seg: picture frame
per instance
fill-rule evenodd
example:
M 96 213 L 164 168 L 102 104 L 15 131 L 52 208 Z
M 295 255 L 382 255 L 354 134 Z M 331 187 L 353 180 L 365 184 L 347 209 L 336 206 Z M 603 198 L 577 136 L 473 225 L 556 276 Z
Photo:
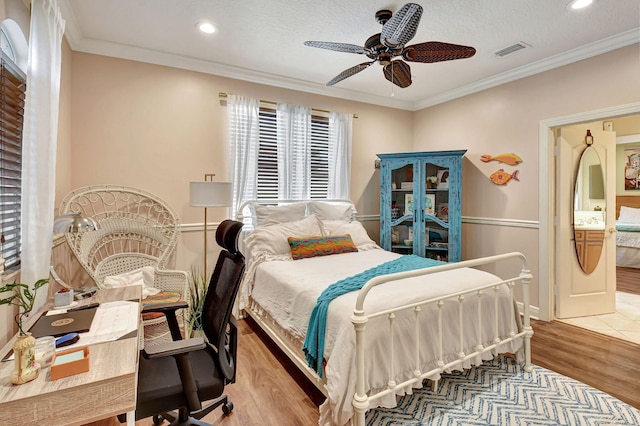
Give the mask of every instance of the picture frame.
M 426 194 L 425 201 L 425 213 L 431 215 L 435 216 L 436 208 L 436 203 L 435 194 Z
M 405 200 L 404 207 L 404 215 L 412 215 L 414 211 L 413 193 L 409 193 L 404 195 Z
M 439 203 L 438 205 L 438 209 L 436 215 L 439 219 L 444 220 L 448 220 L 448 203 Z
M 449 171 L 448 169 L 437 170 L 437 188 L 440 189 L 448 189 Z
M 640 190 L 640 147 L 633 147 L 624 149 L 625 165 L 623 169 L 624 177 L 624 187 L 625 191 L 632 190 Z

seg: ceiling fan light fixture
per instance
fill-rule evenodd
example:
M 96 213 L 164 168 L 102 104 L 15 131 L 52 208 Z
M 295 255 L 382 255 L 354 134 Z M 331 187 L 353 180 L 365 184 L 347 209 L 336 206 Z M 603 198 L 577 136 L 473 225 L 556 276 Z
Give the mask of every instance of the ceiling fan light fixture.
M 573 0 L 568 4 L 567 8 L 570 10 L 575 10 L 582 9 L 592 4 L 594 0 Z
M 411 67 L 405 62 L 399 59 L 392 60 L 400 55 L 407 62 L 426 63 L 439 62 L 473 57 L 477 51 L 473 47 L 453 44 L 436 41 L 424 42 L 407 46 L 406 45 L 415 35 L 423 10 L 419 4 L 413 3 L 407 3 L 393 14 L 388 10 L 381 10 L 376 13 L 376 20 L 383 24 L 381 32 L 368 38 L 364 47 L 347 43 L 326 42 L 318 41 L 305 41 L 303 45 L 341 52 L 353 53 L 366 55 L 371 61 L 346 69 L 325 84 L 331 86 L 362 71 L 373 63 L 377 62 L 382 65 L 385 78 L 398 87 L 405 88 L 412 84 Z
M 212 23 L 208 22 L 200 22 L 197 24 L 197 28 L 202 32 L 208 34 L 212 34 L 218 31 L 217 30 L 217 29 Z

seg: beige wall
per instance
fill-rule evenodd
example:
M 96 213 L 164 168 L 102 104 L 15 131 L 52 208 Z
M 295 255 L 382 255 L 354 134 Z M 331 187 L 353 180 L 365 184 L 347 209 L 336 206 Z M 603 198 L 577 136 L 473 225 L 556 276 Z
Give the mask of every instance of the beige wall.
M 70 81 L 70 91 L 62 94 L 71 98 L 60 101 L 70 108 L 71 147 L 66 154 L 59 151 L 60 162 L 69 156 L 70 182 L 60 181 L 57 193 L 58 201 L 69 188 L 98 184 L 114 184 L 134 186 L 156 194 L 168 202 L 177 212 L 183 224 L 202 223 L 203 210 L 189 206 L 188 181 L 202 180 L 204 173 L 216 173 L 216 179 L 227 179 L 227 147 L 226 108 L 218 97 L 219 91 L 261 99 L 306 105 L 321 109 L 350 112 L 358 115 L 353 124 L 353 149 L 351 197 L 361 215 L 377 214 L 379 210 L 379 177 L 374 167 L 375 153 L 412 149 L 413 116 L 411 112 L 270 87 L 216 76 L 130 61 L 74 52 L 64 58 L 63 81 Z M 200 264 L 203 245 L 201 232 L 184 232 L 179 244 L 175 267 L 188 270 L 192 264 Z M 225 218 L 226 209 L 209 209 L 209 221 L 215 222 Z M 377 221 L 366 225 L 377 235 Z
M 415 113 L 414 150 L 424 150 L 464 148 L 468 149 L 463 166 L 463 217 L 486 218 L 478 224 L 467 223 L 463 227 L 463 258 L 473 258 L 515 250 L 523 252 L 527 256 L 535 278 L 538 271 L 538 230 L 528 227 L 537 224 L 540 189 L 538 185 L 539 160 L 538 155 L 539 125 L 542 120 L 640 101 L 640 62 L 638 45 L 634 45 L 449 102 L 419 111 Z M 495 162 L 484 163 L 479 160 L 482 154 L 498 154 L 513 151 L 525 160 L 515 168 Z M 505 186 L 495 186 L 487 177 L 500 168 L 510 172 L 519 170 L 520 181 L 511 181 Z M 538 305 L 537 286 L 534 278 L 533 304 Z

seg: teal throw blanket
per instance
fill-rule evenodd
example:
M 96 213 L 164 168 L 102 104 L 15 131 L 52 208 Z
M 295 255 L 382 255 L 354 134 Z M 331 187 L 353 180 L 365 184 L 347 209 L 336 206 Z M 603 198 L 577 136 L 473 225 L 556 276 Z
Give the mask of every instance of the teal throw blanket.
M 444 264 L 444 262 L 413 255 L 406 255 L 374 267 L 356 275 L 341 280 L 327 287 L 318 298 L 310 317 L 307 332 L 303 346 L 303 350 L 305 354 L 308 365 L 312 368 L 322 377 L 322 361 L 323 357 L 327 314 L 329 303 L 334 299 L 349 292 L 361 289 L 365 283 L 376 276 L 424 268 Z
M 619 231 L 636 232 L 640 232 L 640 225 L 626 224 L 616 224 L 616 230 Z

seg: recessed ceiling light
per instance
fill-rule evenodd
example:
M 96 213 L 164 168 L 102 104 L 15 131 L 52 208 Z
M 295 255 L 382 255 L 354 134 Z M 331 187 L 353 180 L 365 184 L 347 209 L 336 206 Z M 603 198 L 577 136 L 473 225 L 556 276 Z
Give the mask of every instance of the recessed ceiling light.
M 571 9 L 575 10 L 584 8 L 592 4 L 594 0 L 574 0 L 569 3 L 568 8 Z
M 212 24 L 208 22 L 201 22 L 197 24 L 198 29 L 203 32 L 209 34 L 215 33 L 217 31 L 216 27 Z

